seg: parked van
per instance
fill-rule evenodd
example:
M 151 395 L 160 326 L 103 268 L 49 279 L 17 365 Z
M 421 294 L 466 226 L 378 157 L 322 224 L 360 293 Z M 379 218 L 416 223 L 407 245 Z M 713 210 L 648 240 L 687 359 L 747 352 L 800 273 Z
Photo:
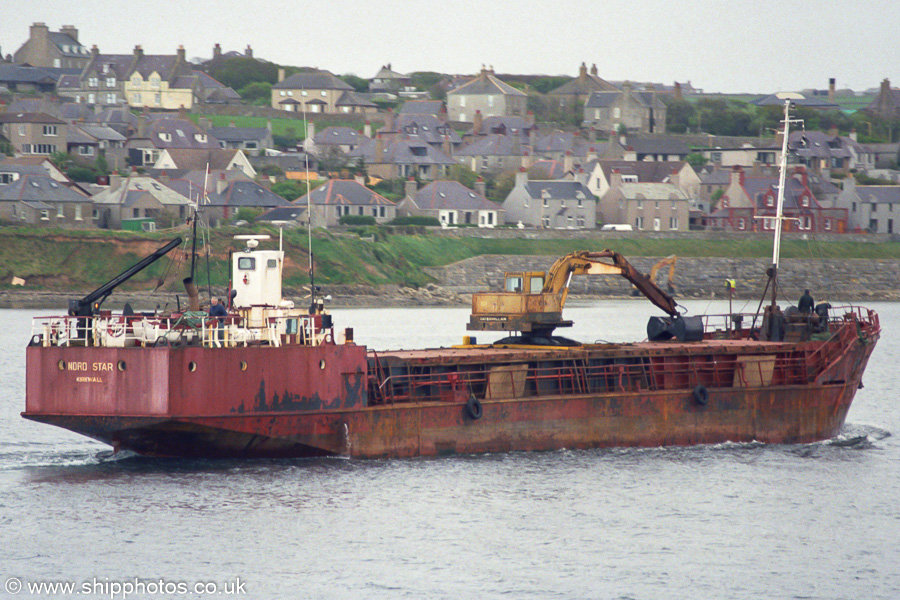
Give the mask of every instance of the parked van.
M 632 225 L 628 224 L 606 224 L 601 227 L 601 231 L 633 231 Z

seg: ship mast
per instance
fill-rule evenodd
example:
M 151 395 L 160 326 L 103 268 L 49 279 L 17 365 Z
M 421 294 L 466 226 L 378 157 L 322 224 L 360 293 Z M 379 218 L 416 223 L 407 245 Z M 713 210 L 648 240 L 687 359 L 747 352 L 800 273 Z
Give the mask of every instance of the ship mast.
M 777 275 L 780 256 L 780 249 L 784 218 L 783 213 L 787 165 L 789 128 L 791 122 L 801 122 L 797 120 L 791 121 L 790 116 L 790 109 L 793 100 L 802 99 L 801 95 L 794 93 L 779 93 L 777 97 L 784 100 L 783 138 L 782 143 L 776 210 L 772 263 L 770 270 L 771 304 L 774 309 L 777 299 Z

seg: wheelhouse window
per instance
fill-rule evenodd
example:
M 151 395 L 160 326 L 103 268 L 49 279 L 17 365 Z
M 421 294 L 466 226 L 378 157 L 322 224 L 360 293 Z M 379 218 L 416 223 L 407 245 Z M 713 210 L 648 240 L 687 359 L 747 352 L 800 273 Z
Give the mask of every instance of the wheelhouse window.
M 239 257 L 238 262 L 238 270 L 255 270 L 255 257 Z

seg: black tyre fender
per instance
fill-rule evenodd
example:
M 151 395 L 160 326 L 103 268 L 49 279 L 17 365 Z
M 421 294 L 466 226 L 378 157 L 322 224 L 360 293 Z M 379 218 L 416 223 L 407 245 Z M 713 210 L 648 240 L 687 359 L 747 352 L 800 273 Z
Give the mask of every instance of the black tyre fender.
M 693 390 L 693 395 L 694 399 L 699 405 L 706 406 L 709 401 L 709 394 L 707 388 L 701 384 L 696 386 Z
M 466 413 L 471 419 L 476 420 L 480 419 L 483 414 L 483 408 L 481 403 L 473 394 L 466 403 L 465 408 Z
M 169 341 L 167 337 L 163 336 L 159 336 L 156 340 L 154 344 L 154 346 L 159 347 L 164 347 L 169 346 Z

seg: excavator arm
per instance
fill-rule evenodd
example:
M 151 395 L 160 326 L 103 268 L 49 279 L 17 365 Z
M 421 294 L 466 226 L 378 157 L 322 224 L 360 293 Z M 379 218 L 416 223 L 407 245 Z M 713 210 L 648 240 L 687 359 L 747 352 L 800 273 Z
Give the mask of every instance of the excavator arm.
M 516 287 L 508 292 L 486 292 L 474 294 L 472 314 L 467 329 L 472 330 L 496 330 L 549 333 L 556 327 L 570 326 L 571 322 L 562 320 L 561 313 L 567 298 L 571 278 L 576 275 L 620 275 L 628 280 L 655 305 L 672 317 L 678 315 L 676 302 L 673 298 L 629 263 L 621 254 L 608 249 L 600 252 L 578 251 L 556 260 L 547 273 L 540 293 L 529 293 L 528 289 Z M 533 279 L 544 274 L 527 274 Z

